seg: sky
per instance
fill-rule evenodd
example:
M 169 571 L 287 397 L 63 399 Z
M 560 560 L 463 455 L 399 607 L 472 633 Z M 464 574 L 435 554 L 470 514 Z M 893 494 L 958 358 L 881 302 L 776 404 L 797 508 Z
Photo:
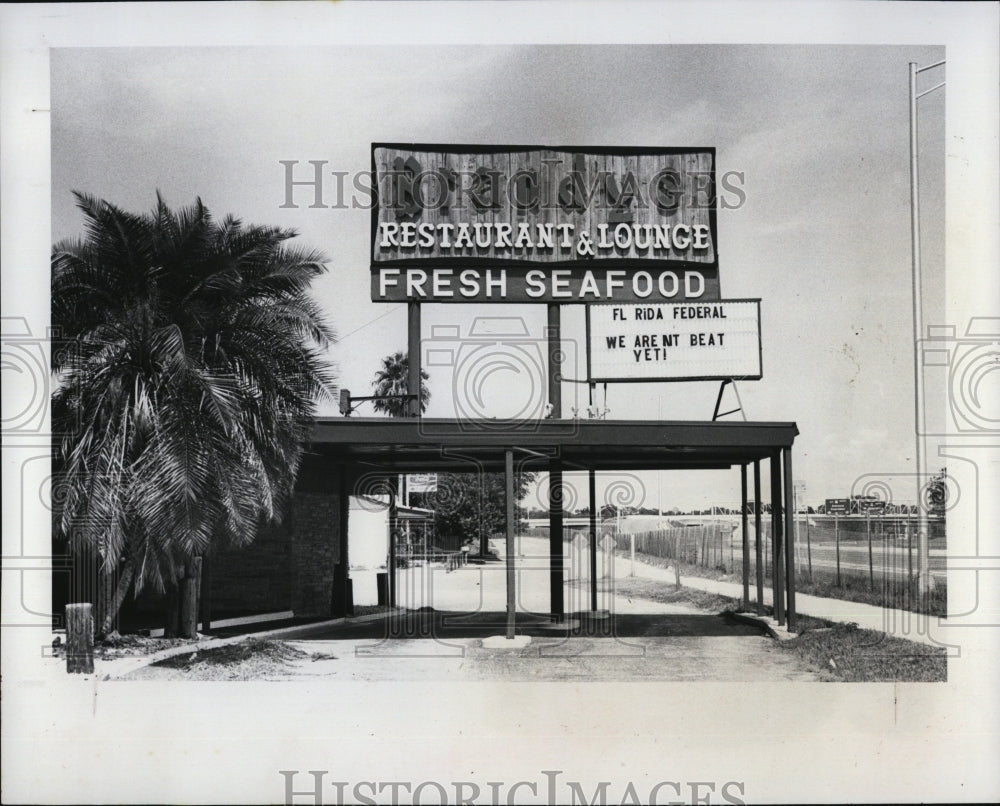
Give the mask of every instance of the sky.
M 313 288 L 339 339 L 330 352 L 342 384 L 356 395 L 368 394 L 381 357 L 406 347 L 406 307 L 370 301 L 370 212 L 366 209 L 308 209 L 308 192 L 296 196 L 299 209 L 285 209 L 284 161 L 327 160 L 326 168 L 355 174 L 369 170 L 372 141 L 716 148 L 718 172 L 741 172 L 745 204 L 718 214 L 719 273 L 723 298 L 761 298 L 764 378 L 740 383 L 739 392 L 748 420 L 797 422 L 794 472 L 810 505 L 851 494 L 859 477 L 876 474 L 904 480 L 915 466 L 908 136 L 907 62 L 929 64 L 944 58 L 944 48 L 920 46 L 749 46 L 625 45 L 477 46 L 314 48 L 59 48 L 51 52 L 52 240 L 81 235 L 83 222 L 69 191 L 79 189 L 133 211 L 151 210 L 157 189 L 173 207 L 201 199 L 218 217 L 230 212 L 248 222 L 292 227 L 303 245 L 323 251 L 330 270 Z M 944 321 L 944 89 L 920 100 L 921 215 L 925 322 Z M 613 419 L 710 420 L 719 385 L 702 382 L 609 386 L 598 398 Z M 685 509 L 738 502 L 738 470 L 729 472 L 624 474 L 599 478 L 599 498 L 617 484 L 633 485 L 643 506 Z M 422 337 L 429 340 L 439 325 L 456 325 L 467 335 L 477 317 L 516 317 L 536 340 L 544 337 L 545 305 L 424 305 Z M 484 389 L 487 413 L 502 417 L 541 390 L 540 379 L 496 373 Z M 583 307 L 563 308 L 563 335 L 577 378 L 585 377 Z M 451 373 L 440 367 L 431 375 L 429 416 L 453 416 L 460 389 Z M 586 386 L 565 384 L 564 407 L 586 405 Z M 900 480 L 896 498 L 912 500 L 913 492 Z M 332 401 L 320 413 L 337 414 Z

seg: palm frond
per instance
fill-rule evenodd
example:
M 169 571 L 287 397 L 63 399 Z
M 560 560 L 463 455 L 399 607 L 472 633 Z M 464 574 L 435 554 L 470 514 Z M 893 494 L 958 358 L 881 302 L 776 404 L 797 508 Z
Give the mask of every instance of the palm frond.
M 216 222 L 200 199 L 175 212 L 158 191 L 152 213 L 133 215 L 85 193 L 74 193 L 84 219 L 84 238 L 56 243 L 52 253 L 52 319 L 70 346 L 52 361 L 59 382 L 53 396 L 53 421 L 67 425 L 58 444 L 61 479 L 66 491 L 54 524 L 73 543 L 94 549 L 109 570 L 126 555 L 135 564 L 135 590 L 172 584 L 185 558 L 208 550 L 215 539 L 242 546 L 253 540 L 261 523 L 279 518 L 290 497 L 317 398 L 332 394 L 336 375 L 322 353 L 336 337 L 309 293 L 310 282 L 327 270 L 324 255 L 288 244 L 296 232 L 278 227 L 248 226 L 232 215 Z

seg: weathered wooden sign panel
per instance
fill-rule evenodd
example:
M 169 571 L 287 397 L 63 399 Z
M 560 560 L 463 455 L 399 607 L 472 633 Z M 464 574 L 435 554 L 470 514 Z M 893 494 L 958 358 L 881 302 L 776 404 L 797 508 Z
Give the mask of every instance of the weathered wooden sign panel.
M 714 149 L 641 149 L 447 146 L 376 144 L 372 148 L 372 164 L 377 202 L 372 213 L 372 300 L 378 301 L 491 302 L 610 302 L 715 299 L 719 298 Z

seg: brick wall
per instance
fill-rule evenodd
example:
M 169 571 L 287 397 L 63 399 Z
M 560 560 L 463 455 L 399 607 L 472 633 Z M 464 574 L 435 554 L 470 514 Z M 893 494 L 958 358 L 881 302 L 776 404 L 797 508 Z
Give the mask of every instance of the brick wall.
M 340 560 L 340 496 L 336 491 L 308 492 L 298 490 L 292 503 L 291 528 L 292 578 L 294 582 L 292 596 L 292 608 L 297 616 L 329 616 L 331 612 L 334 568 Z
M 339 493 L 335 490 L 318 492 L 297 490 L 282 524 L 262 529 L 256 541 L 246 548 L 225 550 L 214 557 L 211 570 L 212 614 L 291 611 L 297 616 L 316 617 L 330 616 L 334 570 L 340 559 Z
M 210 590 L 213 617 L 222 618 L 231 613 L 241 614 L 285 611 L 293 609 L 292 548 L 287 521 L 277 526 L 272 525 L 261 528 L 255 541 L 245 548 L 226 549 L 213 555 L 210 560 Z

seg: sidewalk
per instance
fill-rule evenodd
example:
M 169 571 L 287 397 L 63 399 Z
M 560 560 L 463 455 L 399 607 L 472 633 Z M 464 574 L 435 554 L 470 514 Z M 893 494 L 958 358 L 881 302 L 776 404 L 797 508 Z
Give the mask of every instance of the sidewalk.
M 950 644 L 945 640 L 948 636 L 948 623 L 937 616 L 928 616 L 902 610 L 883 608 L 856 602 L 820 597 L 796 593 L 795 600 L 797 613 L 842 623 L 856 623 L 859 627 L 881 631 L 893 636 L 933 646 L 958 645 L 957 641 Z M 743 595 L 742 584 L 681 574 L 682 586 L 727 596 L 741 601 Z M 673 567 L 652 566 L 636 558 L 635 563 L 636 576 L 674 585 L 676 576 Z M 539 556 L 547 552 L 547 543 L 535 538 L 520 538 L 522 550 L 532 552 Z M 630 560 L 616 556 L 613 561 L 615 566 L 614 574 L 619 577 L 626 577 L 632 564 Z M 770 586 L 764 586 L 764 605 L 771 605 L 773 592 Z M 755 580 L 751 578 L 750 595 L 752 609 L 756 600 Z M 566 568 L 570 568 L 570 557 L 568 553 L 564 560 Z
M 941 622 L 938 616 L 928 616 L 902 610 L 881 608 L 861 603 L 795 593 L 796 613 L 839 622 L 855 622 L 859 627 L 886 632 L 893 636 L 933 646 L 948 646 L 941 635 L 947 628 L 947 622 Z M 742 584 L 682 575 L 681 582 L 683 586 L 723 595 L 742 600 L 743 592 Z M 647 565 L 636 560 L 638 575 L 674 584 L 674 572 L 672 568 L 665 569 Z M 774 591 L 769 587 L 764 588 L 764 605 L 772 605 Z M 756 585 L 752 580 L 750 588 L 751 608 L 756 601 Z

